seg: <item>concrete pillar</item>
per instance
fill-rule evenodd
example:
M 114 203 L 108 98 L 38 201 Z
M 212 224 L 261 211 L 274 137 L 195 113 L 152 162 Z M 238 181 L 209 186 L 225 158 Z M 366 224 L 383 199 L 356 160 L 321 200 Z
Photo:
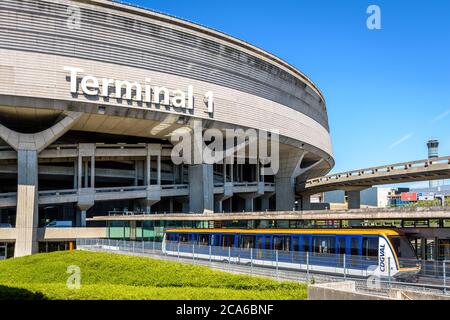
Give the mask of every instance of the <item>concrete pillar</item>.
M 214 212 L 219 212 L 220 214 L 223 210 L 223 201 L 225 200 L 217 200 L 219 201 L 215 201 L 214 206 Z
M 74 160 L 74 168 L 73 185 L 73 189 L 77 189 L 78 187 L 78 164 L 77 160 Z
M 130 239 L 131 241 L 135 241 L 136 239 L 136 221 L 130 221 Z
M 158 155 L 157 158 L 157 185 L 161 185 L 161 155 Z
M 254 198 L 245 198 L 245 211 L 248 212 L 253 212 L 254 210 Z
M 269 202 L 270 198 L 270 196 L 265 195 L 261 197 L 261 210 L 264 211 L 269 210 L 270 208 Z
M 38 154 L 36 150 L 18 150 L 18 179 L 17 202 L 16 225 L 17 238 L 15 244 L 15 257 L 30 255 L 38 251 L 37 233 L 38 221 Z
M 348 201 L 348 209 L 360 209 L 361 201 L 360 202 L 361 194 L 360 196 L 361 192 L 359 191 L 347 191 Z
M 88 161 L 85 161 L 84 164 L 84 188 L 89 188 L 89 181 L 88 183 L 89 172 Z
M 426 257 L 426 253 L 427 239 L 423 237 L 421 239 L 421 249 L 420 256 L 423 261 L 427 260 Z
M 307 210 L 311 210 L 311 196 L 309 195 L 302 195 L 301 200 L 301 209 L 302 211 Z
M 276 203 L 276 207 L 277 211 L 292 211 L 295 207 L 295 179 L 290 177 L 275 177 Z
M 82 157 L 80 153 L 78 155 L 78 160 L 77 158 L 78 164 L 77 177 L 78 182 L 77 185 L 79 189 L 83 187 L 82 182 L 83 171 L 82 168 Z
M 91 183 L 90 187 L 93 188 L 95 188 L 95 155 L 91 157 Z
M 214 210 L 214 194 L 213 171 L 213 164 L 195 164 L 189 166 L 189 196 L 190 212 L 197 213 L 202 213 L 205 209 L 210 210 Z
M 439 240 L 438 242 L 439 238 L 437 237 L 435 237 L 434 240 L 434 251 L 433 258 L 436 262 L 439 258 Z
M 79 227 L 86 227 L 86 210 L 77 210 L 76 217 L 76 226 Z
M 145 169 L 146 174 L 145 185 L 151 185 L 151 158 L 150 154 L 147 154 L 146 161 L 146 171 Z

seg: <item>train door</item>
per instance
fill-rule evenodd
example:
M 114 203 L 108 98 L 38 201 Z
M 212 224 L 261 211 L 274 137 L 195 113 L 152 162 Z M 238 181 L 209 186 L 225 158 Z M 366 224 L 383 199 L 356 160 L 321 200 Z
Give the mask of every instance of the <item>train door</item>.
M 304 264 L 305 263 L 307 262 L 307 254 L 310 258 L 311 256 L 311 247 L 312 237 L 310 236 L 301 236 L 300 239 L 300 247 L 302 252 L 301 254 L 301 258 Z
M 268 235 L 266 235 L 263 242 L 264 244 L 264 249 L 263 254 L 265 258 L 272 258 L 272 236 Z
M 361 241 L 362 243 L 362 237 L 360 236 L 356 236 L 352 235 L 347 237 L 346 248 L 347 255 L 346 260 L 346 266 L 349 267 L 356 268 L 360 265 L 362 250 Z
M 290 248 L 292 260 L 293 263 L 298 263 L 300 260 L 301 245 L 300 241 L 301 237 L 295 235 L 291 237 L 291 248 Z
M 337 236 L 336 243 L 336 252 L 338 255 L 338 266 L 343 266 L 344 264 L 344 257 L 346 253 L 346 247 L 347 249 L 346 242 L 346 236 Z
M 257 235 L 255 240 L 256 246 L 255 245 L 256 251 L 255 257 L 258 259 L 261 259 L 263 256 L 263 250 L 264 238 L 266 237 L 259 235 Z

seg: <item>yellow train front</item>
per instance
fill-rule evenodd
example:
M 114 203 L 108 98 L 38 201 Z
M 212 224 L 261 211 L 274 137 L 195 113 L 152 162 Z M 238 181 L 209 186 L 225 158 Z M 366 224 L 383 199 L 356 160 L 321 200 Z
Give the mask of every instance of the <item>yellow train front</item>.
M 282 268 L 322 273 L 366 277 L 370 276 L 404 278 L 415 276 L 420 270 L 420 265 L 412 245 L 404 235 L 397 231 L 386 229 L 275 229 L 170 229 L 165 232 L 163 244 L 163 251 L 167 254 L 216 261 L 222 261 L 259 266 L 275 266 Z

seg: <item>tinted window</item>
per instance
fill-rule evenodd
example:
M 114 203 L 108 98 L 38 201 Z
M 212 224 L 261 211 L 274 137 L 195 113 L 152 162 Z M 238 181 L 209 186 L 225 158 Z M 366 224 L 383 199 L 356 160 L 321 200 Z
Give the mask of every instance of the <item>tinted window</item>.
M 201 245 L 209 245 L 209 234 L 199 234 L 198 239 L 198 244 Z
M 407 239 L 406 237 L 402 236 L 390 236 L 389 239 L 398 258 L 415 259 L 417 258 L 413 248 L 411 244 Z
M 314 253 L 318 253 L 333 254 L 335 253 L 335 242 L 336 238 L 333 236 L 314 236 L 313 239 L 313 243 Z
M 240 236 L 239 247 L 242 248 L 246 248 L 246 249 L 250 248 L 254 248 L 255 240 L 255 236 Z
M 234 245 L 234 235 L 222 235 L 222 246 L 225 247 L 233 247 Z
M 353 255 L 359 255 L 360 243 L 358 238 L 351 238 L 350 244 L 351 246 L 350 254 Z
M 273 239 L 273 250 L 280 250 L 289 251 L 290 241 L 290 237 L 286 236 L 274 236 Z
M 310 239 L 307 237 L 303 237 L 303 251 L 305 252 L 309 252 L 310 250 Z
M 189 242 L 189 235 L 187 234 L 180 234 L 179 237 L 179 241 L 182 242 Z
M 297 237 L 293 237 L 292 240 L 292 245 L 293 251 L 299 251 L 300 247 L 299 249 L 299 238 Z
M 363 237 L 363 256 L 368 257 L 378 257 L 378 247 L 379 241 L 378 237 Z
M 338 254 L 342 254 L 341 255 L 346 253 L 346 239 L 341 237 L 340 237 L 338 241 Z

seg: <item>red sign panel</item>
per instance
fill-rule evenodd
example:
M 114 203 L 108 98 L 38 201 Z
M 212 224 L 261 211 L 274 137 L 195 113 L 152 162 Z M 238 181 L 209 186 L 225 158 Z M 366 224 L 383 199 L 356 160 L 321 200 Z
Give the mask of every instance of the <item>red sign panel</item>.
M 401 194 L 401 200 L 404 201 L 417 201 L 417 193 L 415 192 L 404 192 L 402 193 Z

